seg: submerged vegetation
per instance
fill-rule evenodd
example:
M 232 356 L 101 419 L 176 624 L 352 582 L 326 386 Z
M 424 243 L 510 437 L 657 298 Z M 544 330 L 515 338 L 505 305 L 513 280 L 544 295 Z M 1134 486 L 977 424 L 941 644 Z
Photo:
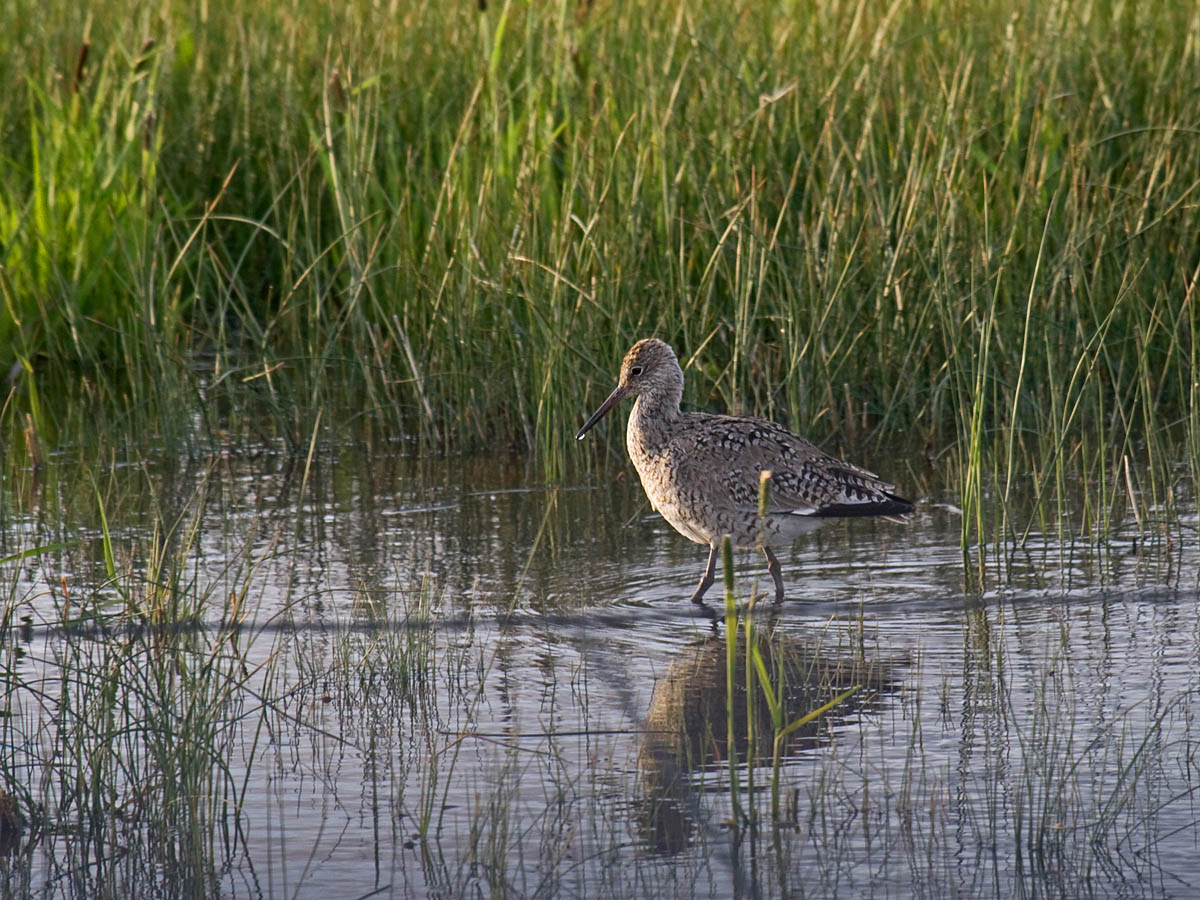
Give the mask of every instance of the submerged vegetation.
M 12 92 L 0 115 L 0 342 L 20 386 L 5 406 L 4 429 L 55 435 L 61 423 L 37 396 L 77 388 L 119 410 L 198 409 L 221 434 L 281 433 L 301 454 L 321 408 L 352 405 L 417 450 L 534 449 L 550 473 L 561 471 L 573 429 L 634 338 L 655 334 L 674 344 L 693 371 L 691 404 L 772 415 L 822 438 L 878 445 L 896 438 L 959 471 L 971 528 L 973 502 L 1034 469 L 1044 488 L 1061 492 L 1075 475 L 1119 486 L 1124 457 L 1162 477 L 1164 440 L 1198 458 L 1196 306 L 1200 224 L 1200 12 L 1187 3 L 1050 2 L 1013 9 L 970 0 L 932 5 L 841 1 L 807 4 L 489 2 L 480 4 L 275 2 L 238 10 L 219 5 L 149 7 L 110 0 L 88 7 L 14 0 L 0 14 L 8 45 L 0 72 Z M 240 419 L 221 410 L 248 397 L 267 405 Z

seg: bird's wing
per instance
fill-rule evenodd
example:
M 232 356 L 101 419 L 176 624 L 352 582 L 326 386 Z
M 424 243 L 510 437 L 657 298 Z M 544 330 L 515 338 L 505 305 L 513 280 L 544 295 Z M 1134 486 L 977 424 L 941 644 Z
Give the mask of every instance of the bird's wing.
M 773 512 L 804 515 L 872 513 L 882 504 L 891 504 L 894 487 L 878 478 L 874 473 L 826 454 L 810 442 L 767 420 L 744 417 L 702 416 L 689 439 L 696 453 L 680 455 L 700 459 L 699 464 L 685 458 L 678 474 L 683 478 L 703 478 L 720 485 L 732 505 L 738 508 L 754 508 L 758 501 L 761 471 L 770 470 L 770 507 Z M 703 472 L 689 470 L 703 467 Z

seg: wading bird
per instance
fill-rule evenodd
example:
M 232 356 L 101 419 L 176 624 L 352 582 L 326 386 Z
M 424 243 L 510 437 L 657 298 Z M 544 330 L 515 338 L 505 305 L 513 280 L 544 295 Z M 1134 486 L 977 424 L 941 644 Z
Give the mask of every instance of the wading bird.
M 683 536 L 710 547 L 706 570 L 691 600 L 699 604 L 713 581 L 718 550 L 724 534 L 730 536 L 734 547 L 762 549 L 774 583 L 776 602 L 785 596 L 780 564 L 772 548 L 788 547 L 798 536 L 838 517 L 899 517 L 912 511 L 913 503 L 894 494 L 894 487 L 870 472 L 826 454 L 811 443 L 767 419 L 680 411 L 684 375 L 672 347 L 657 339 L 645 339 L 636 343 L 624 357 L 617 386 L 576 435 L 579 440 L 620 401 L 631 395 L 637 397 L 627 428 L 627 448 L 651 505 Z M 769 472 L 769 504 L 764 518 L 758 514 L 761 473 Z

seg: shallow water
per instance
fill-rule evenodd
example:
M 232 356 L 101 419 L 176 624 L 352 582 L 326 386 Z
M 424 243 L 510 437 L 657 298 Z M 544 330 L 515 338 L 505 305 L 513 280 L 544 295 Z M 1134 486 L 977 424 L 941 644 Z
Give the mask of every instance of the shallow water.
M 857 685 L 859 689 L 783 740 L 775 770 L 770 712 L 744 654 L 733 656 L 735 740 L 728 740 L 727 623 L 701 615 L 687 602 L 706 557 L 649 510 L 628 465 L 557 487 L 535 483 L 517 459 L 408 460 L 367 444 L 323 449 L 308 467 L 268 453 L 118 465 L 99 479 L 114 559 L 108 572 L 96 490 L 67 453 L 38 478 L 6 487 L 3 557 L 35 546 L 64 545 L 2 566 L 8 588 L 5 789 L 41 806 L 7 870 L 12 891 L 40 896 L 152 895 L 307 896 L 1191 896 L 1200 889 L 1197 814 L 1200 756 L 1194 722 L 1200 666 L 1195 515 L 1144 542 L 1131 524 L 1104 547 L 1033 533 L 1018 552 L 986 552 L 985 593 L 969 592 L 956 513 L 926 498 L 909 524 L 835 522 L 782 557 L 789 601 L 757 603 L 752 621 L 785 725 Z M 761 561 L 748 552 L 735 558 L 741 598 L 770 584 Z M 182 621 L 148 612 L 150 595 L 195 612 Z M 97 722 L 87 714 L 115 692 L 125 699 Z M 92 768 L 97 746 L 116 747 L 111 769 Z

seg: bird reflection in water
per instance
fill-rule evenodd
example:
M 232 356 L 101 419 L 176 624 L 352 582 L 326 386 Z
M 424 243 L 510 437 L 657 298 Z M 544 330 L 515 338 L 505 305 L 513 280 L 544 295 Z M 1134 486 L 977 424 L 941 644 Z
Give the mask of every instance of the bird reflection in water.
M 745 632 L 738 628 L 732 697 L 727 689 L 727 644 L 725 636 L 713 636 L 682 651 L 663 673 L 653 692 L 638 760 L 643 794 L 637 806 L 638 829 L 647 848 L 662 855 L 682 852 L 691 841 L 702 815 L 693 776 L 704 768 L 727 764 L 729 757 L 728 712 L 732 703 L 734 751 L 739 765 L 765 766 L 764 780 L 772 776 L 775 729 L 767 696 L 754 674 L 748 689 Z M 898 671 L 908 663 L 907 658 L 890 660 L 871 659 L 847 647 L 824 647 L 819 637 L 803 638 L 760 627 L 754 639 L 768 675 L 771 691 L 780 701 L 784 727 L 854 689 L 851 695 L 786 736 L 779 752 L 787 760 L 828 741 L 832 728 L 853 723 L 861 713 L 879 707 L 882 697 L 899 689 Z M 749 733 L 756 734 L 754 758 L 749 760 Z

